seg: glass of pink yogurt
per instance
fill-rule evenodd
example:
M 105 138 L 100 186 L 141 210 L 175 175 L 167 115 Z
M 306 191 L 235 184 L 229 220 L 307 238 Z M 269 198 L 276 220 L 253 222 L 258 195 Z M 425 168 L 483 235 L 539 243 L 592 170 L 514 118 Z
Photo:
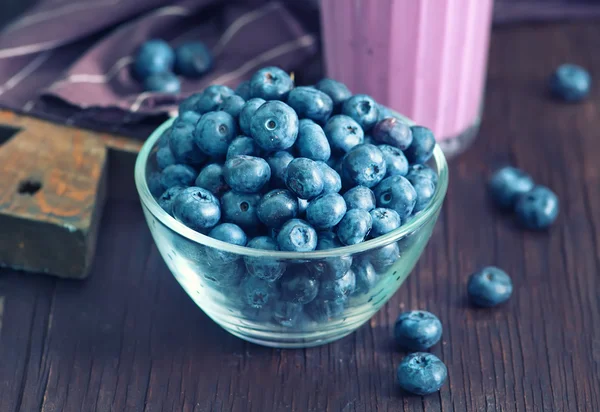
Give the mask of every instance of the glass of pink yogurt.
M 352 92 L 369 94 L 379 102 L 433 130 L 440 146 L 450 157 L 464 150 L 475 137 L 479 127 L 483 100 L 493 0 L 321 0 L 321 19 L 327 75 L 346 84 Z

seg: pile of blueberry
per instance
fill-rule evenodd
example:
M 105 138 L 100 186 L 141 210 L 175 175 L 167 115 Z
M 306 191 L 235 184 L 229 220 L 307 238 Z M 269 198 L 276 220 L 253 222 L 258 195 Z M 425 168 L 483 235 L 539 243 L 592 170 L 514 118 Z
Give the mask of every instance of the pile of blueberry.
M 313 87 L 296 87 L 288 74 L 275 66 L 260 70 L 234 91 L 226 86 L 213 85 L 183 101 L 179 107 L 179 116 L 159 140 L 155 153 L 156 171 L 148 174 L 148 185 L 163 209 L 191 229 L 231 244 L 272 251 L 308 252 L 352 245 L 389 233 L 426 208 L 435 193 L 438 175 L 425 164 L 432 155 L 435 144 L 433 133 L 421 126 L 409 126 L 369 96 L 351 94 L 344 84 L 325 78 Z M 317 323 L 341 316 L 350 297 L 367 293 L 400 255 L 399 245 L 395 242 L 360 258 L 348 256 L 295 265 L 266 258 L 240 257 L 207 247 L 201 259 L 207 267 L 201 271 L 208 282 L 230 296 L 239 296 L 249 309 L 269 309 L 271 319 L 283 326 L 294 326 L 301 312 Z
M 209 49 L 202 42 L 187 42 L 174 49 L 164 40 L 154 39 L 145 42 L 138 50 L 134 62 L 134 72 L 137 78 L 143 83 L 145 90 L 154 92 L 171 93 L 179 93 L 181 86 L 180 81 L 176 74 L 191 78 L 198 78 L 210 71 L 213 65 L 213 57 Z
M 489 189 L 493 200 L 502 209 L 514 212 L 520 225 L 527 229 L 534 230 L 542 230 L 548 228 L 557 218 L 559 211 L 559 200 L 555 193 L 545 186 L 535 184 L 533 178 L 521 170 L 513 167 L 507 166 L 495 172 L 489 182 Z

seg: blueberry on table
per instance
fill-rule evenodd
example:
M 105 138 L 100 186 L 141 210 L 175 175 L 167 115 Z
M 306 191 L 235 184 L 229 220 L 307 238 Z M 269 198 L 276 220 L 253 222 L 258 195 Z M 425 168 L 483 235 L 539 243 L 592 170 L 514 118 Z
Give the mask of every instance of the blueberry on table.
M 366 294 L 375 286 L 379 279 L 379 277 L 374 267 L 368 260 L 360 259 L 352 266 L 352 271 L 354 272 L 356 279 L 356 286 L 354 294 L 358 295 L 362 294 Z
M 281 300 L 302 304 L 308 303 L 315 299 L 319 291 L 319 283 L 311 274 L 307 272 L 305 268 L 301 266 L 296 266 L 289 269 L 285 275 L 280 279 L 280 284 Z
M 175 50 L 175 71 L 187 77 L 199 77 L 205 74 L 211 70 L 213 65 L 213 58 L 212 54 L 205 44 L 198 42 L 189 42 L 178 46 Z
M 246 256 L 244 260 L 248 273 L 251 275 L 269 282 L 273 282 L 279 279 L 284 273 L 286 269 L 286 263 L 271 258 Z M 271 251 L 275 251 L 279 250 L 276 242 L 271 237 L 265 236 L 260 236 L 254 238 L 247 243 L 247 247 L 251 248 Z
M 219 164 L 213 163 L 205 166 L 200 172 L 195 181 L 195 186 L 203 188 L 210 191 L 214 195 L 217 197 L 221 197 L 226 192 L 230 189 L 225 181 L 223 173 L 223 167 Z
M 442 333 L 442 325 L 438 318 L 430 312 L 418 310 L 401 313 L 395 322 L 394 331 L 394 336 L 397 343 L 402 348 L 412 351 L 423 351 L 428 349 L 435 345 L 441 339 Z
M 355 209 L 363 209 L 367 211 L 370 211 L 376 207 L 376 202 L 375 195 L 372 190 L 364 186 L 357 186 L 345 192 L 344 196 L 348 210 Z
M 267 162 L 263 159 L 259 157 L 241 155 L 232 157 L 225 162 L 224 169 L 224 177 L 226 182 L 235 192 L 242 193 L 259 193 L 264 186 L 269 182 L 271 175 L 271 171 Z
M 183 187 L 191 186 L 194 181 L 196 177 L 196 171 L 191 167 L 186 165 L 178 164 L 174 164 L 176 165 L 171 165 L 165 168 L 161 173 L 160 183 L 165 190 L 171 187 L 176 186 L 185 186 Z
M 321 280 L 320 287 L 319 297 L 328 300 L 345 300 L 356 291 L 356 276 L 352 269 L 344 274 L 340 279 L 333 279 Z
M 283 150 L 287 149 L 293 146 L 297 138 L 299 123 L 298 117 L 295 111 L 288 105 L 280 101 L 268 101 L 262 105 L 255 111 L 250 123 L 250 135 L 262 149 L 269 152 Z
M 280 250 L 284 251 L 307 252 L 315 250 L 317 243 L 317 234 L 314 228 L 309 225 L 308 223 L 300 219 L 291 219 L 283 225 L 277 236 L 277 240 Z
M 395 210 L 403 221 L 409 217 L 415 206 L 417 199 L 417 193 L 409 180 L 402 176 L 391 176 L 380 182 L 374 189 L 374 192 L 378 208 L 379 207 L 387 208 Z
M 508 300 L 512 293 L 513 287 L 511 279 L 506 272 L 496 267 L 491 266 L 484 268 L 470 276 L 467 287 L 470 301 L 477 306 L 486 307 L 492 307 L 502 303 Z
M 157 201 L 163 210 L 169 214 L 172 214 L 172 208 L 173 202 L 177 194 L 178 194 L 185 189 L 183 186 L 173 186 L 168 189 L 159 197 Z
M 330 158 L 331 152 L 329 142 L 321 126 L 309 119 L 303 119 L 299 121 L 299 129 L 296 144 L 296 146 L 299 157 L 303 157 L 318 161 L 326 161 Z
M 242 109 L 245 104 L 245 100 L 241 97 L 237 95 L 232 95 L 223 99 L 223 102 L 217 107 L 217 111 L 224 111 L 228 113 L 235 118 L 238 117 Z
M 377 146 L 381 151 L 386 164 L 386 177 L 398 175 L 405 176 L 408 172 L 409 168 L 409 164 L 408 160 L 403 152 L 399 149 L 393 146 L 385 144 L 382 144 Z
M 167 42 L 159 39 L 154 39 L 144 42 L 136 53 L 134 64 L 134 70 L 138 77 L 142 80 L 153 74 L 171 71 L 173 67 L 175 56 L 174 52 Z
M 506 209 L 513 209 L 519 196 L 532 190 L 535 184 L 532 178 L 527 174 L 521 170 L 516 168 L 507 166 L 496 171 L 492 176 L 488 183 L 489 191 L 495 203 L 500 207 Z
M 251 132 L 251 121 L 259 107 L 265 103 L 264 99 L 257 98 L 253 98 L 246 101 L 244 105 L 243 105 L 239 114 L 239 125 L 242 132 L 246 135 L 250 136 Z
M 215 226 L 220 221 L 221 213 L 219 203 L 215 196 L 207 190 L 197 187 L 188 187 L 180 192 L 173 201 L 172 210 L 174 218 L 190 228 L 197 231 L 202 232 Z
M 402 150 L 406 150 L 411 144 L 413 140 L 412 131 L 409 125 L 396 118 L 386 118 L 378 122 L 373 129 L 372 136 L 376 141 L 382 144 L 387 144 Z
M 174 74 L 170 72 L 161 72 L 148 75 L 144 80 L 144 89 L 149 92 L 166 93 L 170 93 L 175 94 L 180 92 L 181 88 L 181 84 L 179 78 Z
M 515 206 L 515 213 L 518 221 L 524 228 L 534 230 L 542 230 L 547 228 L 554 223 L 559 213 L 559 200 L 555 193 L 546 187 L 538 185 L 528 192 L 519 196 Z
M 161 170 L 169 166 L 177 163 L 174 155 L 169 146 L 166 146 L 159 149 L 156 153 L 156 159 L 158 167 Z
M 348 116 L 344 115 L 337 115 L 330 118 L 324 126 L 324 131 L 329 141 L 332 150 L 342 153 L 346 153 L 356 146 L 363 143 L 364 137 L 364 132 L 362 128 L 355 120 Z
M 258 194 L 247 194 L 237 193 L 233 191 L 227 191 L 221 198 L 221 208 L 224 221 L 237 224 L 245 230 L 248 231 L 255 231 L 260 226 L 260 222 L 257 216 L 257 208 L 262 195 Z
M 285 187 L 285 173 L 289 164 L 294 158 L 289 152 L 285 151 L 277 151 L 267 157 L 266 160 L 270 167 L 272 176 L 271 181 L 275 187 Z
M 197 124 L 190 119 L 197 115 L 193 112 L 186 112 L 185 115 L 180 115 L 173 124 L 169 138 L 169 146 L 174 157 L 177 162 L 197 166 L 201 165 L 206 160 L 206 156 L 195 143 L 194 138 L 194 132 Z
M 250 80 L 250 92 L 252 97 L 258 97 L 267 100 L 285 100 L 287 97 L 289 92 L 293 89 L 294 85 L 293 81 L 287 73 L 278 67 L 266 67 L 257 71 Z
M 282 326 L 287 327 L 292 327 L 297 324 L 303 309 L 303 305 L 297 303 L 281 301 L 276 301 L 273 307 L 273 317 L 274 321 Z
M 337 234 L 341 243 L 345 245 L 352 245 L 360 243 L 364 241 L 370 233 L 372 226 L 372 218 L 368 211 L 361 209 L 352 209 L 348 211 L 340 222 L 337 229 Z
M 348 182 L 352 186 L 364 186 L 370 188 L 375 186 L 383 179 L 386 174 L 386 163 L 384 159 L 383 154 L 379 148 L 373 145 L 367 144 L 361 144 L 351 149 L 344 157 L 342 163 L 342 175 L 344 182 Z
M 340 175 L 326 163 L 321 161 L 316 161 L 317 164 L 321 170 L 323 179 L 323 194 L 330 193 L 338 193 L 342 188 L 342 181 Z
M 202 116 L 194 131 L 194 140 L 198 147 L 206 154 L 212 157 L 225 157 L 230 143 L 236 136 L 237 130 L 235 119 L 228 113 L 220 111 L 216 111 L 206 113 Z
M 369 96 L 362 94 L 357 94 L 347 99 L 344 103 L 342 109 L 342 113 L 352 118 L 362 127 L 364 131 L 368 131 L 376 124 L 379 115 L 378 110 L 378 104 Z
M 305 119 L 310 119 L 318 123 L 324 123 L 330 116 L 333 110 L 333 101 L 327 94 L 313 87 L 306 87 L 303 86 L 294 88 L 290 91 L 287 100 L 287 104 L 294 109 L 300 118 Z
M 401 362 L 397 370 L 397 375 L 399 386 L 404 390 L 410 393 L 423 396 L 437 392 L 445 382 L 447 378 L 447 369 L 445 365 L 439 358 L 432 354 L 421 352 L 416 352 L 405 357 Z
M 422 178 L 414 178 L 412 175 L 409 180 L 413 187 L 417 195 L 417 199 L 412 213 L 415 214 L 425 209 L 429 204 L 434 196 L 436 187 L 434 183 L 431 179 L 420 177 Z
M 563 64 L 557 68 L 550 78 L 550 89 L 553 96 L 567 102 L 579 102 L 589 95 L 591 87 L 591 77 L 587 70 L 580 66 L 572 64 Z
M 317 163 L 312 160 L 305 158 L 296 158 L 289 163 L 286 172 L 285 183 L 288 188 L 300 198 L 309 200 L 316 197 L 322 193 L 324 185 L 323 176 L 321 169 Z
M 315 86 L 315 88 L 323 92 L 329 96 L 332 100 L 333 105 L 336 110 L 340 111 L 343 104 L 346 100 L 352 96 L 351 91 L 342 83 L 328 78 L 324 78 L 318 82 Z
M 353 261 L 353 257 L 350 255 L 344 255 L 340 256 L 332 257 L 319 260 L 315 260 L 308 263 L 308 268 L 311 273 L 318 278 L 323 280 L 327 279 L 334 280 L 342 278 L 351 268 Z M 331 232 L 320 232 L 318 235 L 318 240 L 316 250 L 326 250 L 338 248 L 345 246 L 338 240 L 336 233 Z
M 249 100 L 251 97 L 250 85 L 250 81 L 246 81 L 242 82 L 237 86 L 234 93 L 240 96 L 245 100 Z
M 426 165 L 420 164 L 414 164 L 409 166 L 408 171 L 405 177 L 410 181 L 417 178 L 423 177 L 433 181 L 433 182 L 437 187 L 438 180 L 438 176 L 436 172 L 432 169 Z
M 347 299 L 331 300 L 324 299 L 320 297 L 318 297 L 303 307 L 305 311 L 314 321 L 326 323 L 328 321 L 340 317 L 344 311 Z
M 298 200 L 296 196 L 290 191 L 286 189 L 274 189 L 263 196 L 260 201 L 257 208 L 257 215 L 261 222 L 265 224 L 268 227 L 278 229 L 289 220 L 297 217 L 299 213 Z
M 213 238 L 228 243 L 239 246 L 245 246 L 247 242 L 247 237 L 243 230 L 237 225 L 230 223 L 222 223 L 212 228 L 208 235 Z M 209 263 L 216 265 L 221 265 L 230 263 L 238 260 L 240 256 L 233 253 L 230 253 L 216 248 L 206 247 L 205 254 Z
M 401 225 L 401 221 L 400 217 L 396 211 L 391 209 L 383 208 L 377 208 L 370 211 L 370 214 L 372 218 L 372 229 L 369 235 L 374 238 L 384 235 L 400 227 Z
M 253 276 L 248 276 L 241 281 L 241 289 L 244 301 L 252 308 L 260 308 L 265 306 L 276 297 L 276 291 L 275 286 L 271 283 Z
M 194 106 L 194 111 L 201 114 L 217 110 L 219 107 L 227 97 L 234 95 L 234 91 L 228 87 L 223 85 L 211 85 L 206 88 L 197 99 Z
M 342 219 L 347 211 L 346 204 L 342 196 L 337 193 L 330 193 L 321 195 L 311 201 L 310 202 L 306 211 L 306 217 L 309 223 L 317 230 L 323 230 L 330 229 L 337 225 Z

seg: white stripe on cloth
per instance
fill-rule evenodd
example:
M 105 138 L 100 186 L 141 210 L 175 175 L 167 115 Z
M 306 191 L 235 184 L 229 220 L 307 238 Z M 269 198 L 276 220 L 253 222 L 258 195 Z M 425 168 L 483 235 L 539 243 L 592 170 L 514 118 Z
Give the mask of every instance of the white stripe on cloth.
M 36 70 L 50 57 L 53 52 L 52 51 L 48 51 L 41 54 L 34 59 L 8 80 L 4 84 L 0 86 L 0 95 L 9 90 L 13 88 L 30 75 Z

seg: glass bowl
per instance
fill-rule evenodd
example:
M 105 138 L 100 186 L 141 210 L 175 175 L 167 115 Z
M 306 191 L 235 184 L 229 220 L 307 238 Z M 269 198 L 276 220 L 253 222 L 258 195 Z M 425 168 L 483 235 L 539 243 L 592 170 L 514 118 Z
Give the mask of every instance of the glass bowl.
M 234 335 L 251 342 L 272 347 L 297 348 L 321 345 L 341 338 L 353 332 L 373 316 L 399 288 L 410 273 L 426 246 L 438 217 L 448 185 L 447 164 L 442 150 L 437 145 L 429 165 L 438 173 L 438 183 L 431 203 L 423 210 L 408 220 L 400 228 L 385 235 L 356 245 L 313 252 L 293 252 L 269 251 L 238 246 L 223 242 L 194 231 L 173 218 L 161 208 L 150 192 L 146 177 L 158 168 L 153 155 L 162 133 L 173 123 L 173 118 L 157 128 L 144 144 L 137 158 L 135 169 L 135 180 L 146 219 L 157 247 L 170 270 L 186 292 L 207 315 L 223 328 Z M 262 270 L 285 271 L 283 276 L 288 278 L 299 277 L 315 286 L 315 279 L 320 291 L 315 299 L 305 304 L 284 302 L 276 283 L 262 281 L 249 274 L 248 269 L 254 270 L 258 266 Z M 332 281 L 343 275 L 346 281 L 339 282 Z M 343 274 L 349 268 L 352 274 Z M 303 296 L 297 299 L 311 299 Z

